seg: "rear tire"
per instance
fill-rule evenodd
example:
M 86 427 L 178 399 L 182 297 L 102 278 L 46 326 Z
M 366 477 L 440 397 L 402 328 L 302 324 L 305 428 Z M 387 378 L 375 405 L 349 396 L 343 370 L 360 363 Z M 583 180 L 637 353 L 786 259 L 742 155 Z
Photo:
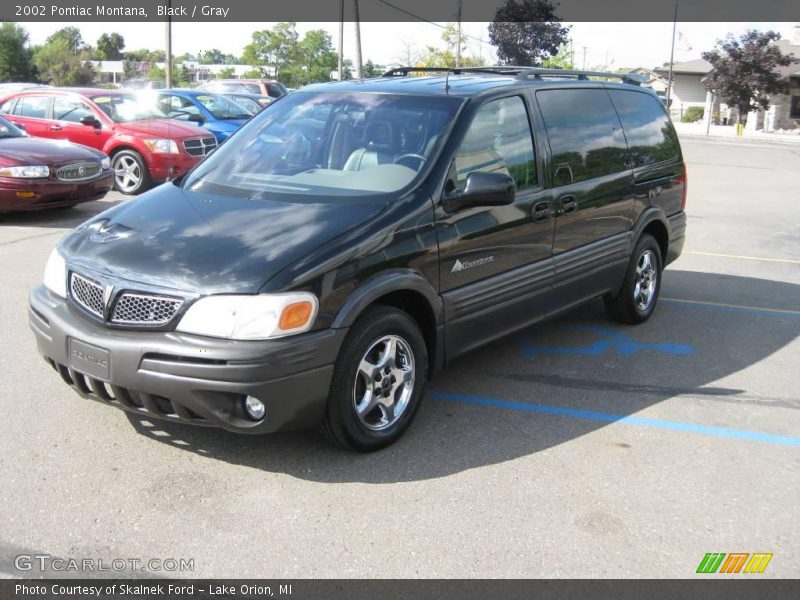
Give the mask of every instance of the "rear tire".
M 662 260 L 660 248 L 655 238 L 648 234 L 643 234 L 637 243 L 633 253 L 621 288 L 616 295 L 604 297 L 604 302 L 607 312 L 614 320 L 628 324 L 638 324 L 647 320 L 652 314 L 656 306 L 661 285 L 662 273 Z
M 114 188 L 121 193 L 127 195 L 133 195 L 141 193 L 149 188 L 151 184 L 151 176 L 148 168 L 142 156 L 137 151 L 124 149 L 113 154 L 112 161 L 112 167 L 115 172 L 115 177 Z
M 374 451 L 389 445 L 401 437 L 412 421 L 421 402 L 426 381 L 428 360 L 425 342 L 418 325 L 408 314 L 398 309 L 386 306 L 377 306 L 370 309 L 356 321 L 347 336 L 337 359 L 325 414 L 319 428 L 322 435 L 329 442 L 344 448 L 364 452 Z

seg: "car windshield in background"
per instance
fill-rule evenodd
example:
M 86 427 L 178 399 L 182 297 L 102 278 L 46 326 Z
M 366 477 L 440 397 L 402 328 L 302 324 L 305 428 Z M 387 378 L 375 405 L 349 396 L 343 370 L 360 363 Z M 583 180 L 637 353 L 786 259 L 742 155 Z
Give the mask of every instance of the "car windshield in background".
M 253 115 L 235 102 L 223 96 L 210 94 L 208 95 L 200 95 L 196 96 L 196 100 L 201 104 L 217 119 L 225 120 L 228 119 L 248 119 Z
M 111 95 L 107 96 L 99 96 L 92 98 L 92 101 L 107 115 L 115 122 L 121 123 L 142 120 L 165 118 L 165 115 L 153 106 L 143 102 L 136 96 L 131 95 Z
M 9 138 L 13 138 L 24 137 L 25 135 L 21 130 L 16 127 L 11 123 L 4 118 L 0 116 L 0 139 Z
M 328 93 L 296 92 L 259 114 L 236 135 L 192 172 L 183 184 L 185 189 L 255 199 L 267 198 L 279 194 L 345 196 L 393 193 L 410 185 L 428 162 L 434 158 L 463 100 L 457 97 L 396 95 L 368 93 Z

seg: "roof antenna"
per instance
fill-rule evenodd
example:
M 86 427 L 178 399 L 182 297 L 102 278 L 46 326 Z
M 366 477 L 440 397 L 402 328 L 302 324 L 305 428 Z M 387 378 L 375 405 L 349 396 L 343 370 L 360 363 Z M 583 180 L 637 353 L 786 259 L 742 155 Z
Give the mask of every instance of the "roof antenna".
M 445 93 L 449 93 L 450 86 L 449 85 L 449 75 L 450 71 L 448 69 L 445 74 Z

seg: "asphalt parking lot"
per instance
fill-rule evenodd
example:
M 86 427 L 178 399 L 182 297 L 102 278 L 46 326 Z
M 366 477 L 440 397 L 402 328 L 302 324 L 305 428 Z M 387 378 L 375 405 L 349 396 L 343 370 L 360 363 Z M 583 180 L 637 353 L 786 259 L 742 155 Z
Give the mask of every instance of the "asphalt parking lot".
M 689 231 L 685 253 L 665 274 L 660 303 L 652 320 L 639 327 L 620 326 L 609 321 L 598 303 L 468 355 L 433 381 L 414 426 L 398 444 L 382 452 L 360 456 L 329 447 L 314 433 L 249 437 L 142 420 L 76 396 L 38 355 L 26 318 L 27 293 L 40 280 L 48 252 L 69 228 L 121 199 L 118 195 L 68 211 L 0 216 L 0 416 L 0 576 L 71 575 L 37 568 L 22 573 L 14 566 L 16 555 L 44 554 L 65 558 L 194 559 L 194 571 L 181 573 L 126 571 L 107 575 L 222 577 L 691 577 L 707 552 L 766 552 L 774 555 L 764 574 L 732 577 L 800 577 L 800 394 L 798 390 L 800 357 L 800 145 L 683 139 L 689 174 Z

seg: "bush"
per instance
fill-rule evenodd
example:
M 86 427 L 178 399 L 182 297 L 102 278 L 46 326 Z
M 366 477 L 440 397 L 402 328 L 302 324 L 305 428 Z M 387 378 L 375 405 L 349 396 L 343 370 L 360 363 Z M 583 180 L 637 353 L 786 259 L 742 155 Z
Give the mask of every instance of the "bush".
M 704 107 L 692 106 L 685 111 L 681 117 L 681 122 L 686 123 L 690 123 L 699 121 L 703 118 L 704 114 Z

